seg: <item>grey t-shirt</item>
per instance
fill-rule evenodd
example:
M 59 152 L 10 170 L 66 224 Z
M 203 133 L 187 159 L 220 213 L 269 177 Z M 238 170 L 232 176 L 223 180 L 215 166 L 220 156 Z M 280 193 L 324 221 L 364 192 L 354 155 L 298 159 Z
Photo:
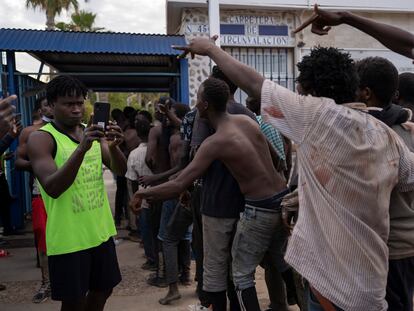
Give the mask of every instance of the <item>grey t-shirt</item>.
M 408 192 L 400 192 L 396 189 L 394 189 L 391 194 L 390 203 L 390 232 L 388 241 L 389 253 L 389 258 L 393 260 L 411 257 L 414 256 L 414 191 Z M 411 151 L 414 152 L 414 123 L 406 123 L 402 125 L 396 125 L 391 128 L 399 135 Z

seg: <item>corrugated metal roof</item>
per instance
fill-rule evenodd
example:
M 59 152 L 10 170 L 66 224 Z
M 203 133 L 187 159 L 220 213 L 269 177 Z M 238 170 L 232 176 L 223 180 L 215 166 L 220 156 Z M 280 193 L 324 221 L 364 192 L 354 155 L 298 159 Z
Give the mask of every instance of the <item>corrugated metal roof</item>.
M 14 29 L 2 28 L 0 31 L 0 50 L 7 51 L 36 52 L 93 53 L 127 54 L 144 55 L 178 55 L 179 51 L 172 49 L 170 45 L 184 45 L 185 41 L 184 36 L 154 35 L 148 34 L 121 33 L 105 32 L 83 32 L 61 31 L 32 30 L 28 29 Z

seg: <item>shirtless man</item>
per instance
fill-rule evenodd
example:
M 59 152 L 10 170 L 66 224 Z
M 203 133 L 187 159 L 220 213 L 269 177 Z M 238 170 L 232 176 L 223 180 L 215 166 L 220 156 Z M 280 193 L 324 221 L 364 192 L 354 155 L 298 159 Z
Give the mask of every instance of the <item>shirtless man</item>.
M 162 173 L 170 169 L 169 144 L 171 133 L 171 128 L 167 123 L 167 115 L 165 114 L 165 110 L 169 110 L 174 102 L 170 97 L 161 97 L 156 105 L 155 118 L 162 124 L 152 127 L 148 136 L 147 153 L 145 159 L 148 166 L 154 174 Z M 151 202 L 151 207 L 150 211 L 151 217 L 150 225 L 152 231 L 155 256 L 155 260 L 158 267 L 155 277 L 148 279 L 148 284 L 152 286 L 162 287 L 166 286 L 164 275 L 164 265 L 162 253 L 162 244 L 158 237 L 158 235 L 160 228 L 161 214 L 163 205 L 162 201 Z
M 181 263 L 181 271 L 180 282 L 188 284 L 190 281 L 190 265 L 191 261 L 190 250 L 190 240 L 191 234 L 186 234 L 188 226 L 184 226 L 185 228 L 176 229 L 171 232 L 167 226 L 170 222 L 176 208 L 182 208 L 177 205 L 178 201 L 178 196 L 172 199 L 164 201 L 162 209 L 159 233 L 158 238 L 162 241 L 162 245 L 165 263 L 165 280 L 169 287 L 169 291 L 165 297 L 159 300 L 159 303 L 164 305 L 181 298 L 178 288 L 178 262 Z M 181 121 L 189 110 L 189 106 L 175 102 L 171 107 L 166 114 L 167 118 L 166 125 L 171 128 L 171 133 L 169 146 L 170 166 L 175 167 L 181 160 L 181 153 L 183 144 L 180 133 L 180 127 Z M 180 253 L 180 261 L 178 259 L 178 253 Z
M 50 295 L 50 288 L 47 257 L 46 252 L 46 221 L 47 217 L 43 201 L 40 195 L 40 191 L 36 180 L 34 179 L 32 193 L 32 209 L 33 229 L 36 241 L 42 278 L 41 286 L 34 296 L 32 300 L 35 303 L 40 303 L 48 299 Z M 15 164 L 16 169 L 32 172 L 30 161 L 27 152 L 27 144 L 30 134 L 38 130 L 53 119 L 53 109 L 48 103 L 46 97 L 41 97 L 36 100 L 34 111 L 40 115 L 40 122 L 24 128 L 19 138 L 19 144 L 17 150 L 17 156 Z
M 246 116 L 230 115 L 226 112 L 226 105 L 229 95 L 229 89 L 226 83 L 214 78 L 208 78 L 199 88 L 197 98 L 197 108 L 201 117 L 207 119 L 216 132 L 205 140 L 201 145 L 193 160 L 182 172 L 177 178 L 161 185 L 136 192 L 133 203 L 139 205 L 141 200 L 145 198 L 154 200 L 166 199 L 177 196 L 187 188 L 196 179 L 202 176 L 214 160 L 221 160 L 230 171 L 237 181 L 246 200 L 246 206 L 244 214 L 239 224 L 234 241 L 233 255 L 234 255 L 233 267 L 244 266 L 245 262 L 249 262 L 249 269 L 244 268 L 243 271 L 234 271 L 234 282 L 238 291 L 240 303 L 250 310 L 260 310 L 254 285 L 254 273 L 256 268 L 269 248 L 274 233 L 281 225 L 281 218 L 279 205 L 282 197 L 286 192 L 286 185 L 282 176 L 278 174 L 273 165 L 271 153 L 266 139 L 255 122 Z M 241 284 L 249 284 L 249 287 L 241 288 Z M 255 213 L 255 217 L 250 216 Z M 251 252 L 252 247 L 255 251 Z

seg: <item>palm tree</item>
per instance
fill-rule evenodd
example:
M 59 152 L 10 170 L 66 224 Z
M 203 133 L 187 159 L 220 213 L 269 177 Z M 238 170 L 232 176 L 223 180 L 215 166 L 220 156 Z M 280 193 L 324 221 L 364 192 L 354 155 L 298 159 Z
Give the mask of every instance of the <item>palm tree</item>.
M 26 7 L 35 9 L 38 8 L 46 12 L 46 30 L 53 30 L 55 27 L 55 16 L 59 14 L 64 10 L 69 10 L 73 6 L 76 12 L 78 9 L 78 0 L 26 0 Z
M 81 10 L 77 12 L 76 12 L 71 15 L 71 22 L 69 23 L 60 22 L 56 24 L 56 28 L 57 28 L 61 30 L 84 31 L 96 32 L 97 31 L 104 30 L 104 28 L 100 27 L 94 27 L 96 16 L 94 13 Z

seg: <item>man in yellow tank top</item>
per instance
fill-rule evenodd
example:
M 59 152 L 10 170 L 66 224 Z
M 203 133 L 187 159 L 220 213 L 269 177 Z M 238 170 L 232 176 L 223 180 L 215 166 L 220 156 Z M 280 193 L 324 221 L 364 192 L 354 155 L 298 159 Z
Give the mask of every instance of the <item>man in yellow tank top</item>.
M 57 76 L 46 86 L 47 99 L 54 109 L 54 121 L 44 126 L 39 130 L 31 134 L 28 141 L 28 152 L 34 174 L 41 184 L 40 189 L 47 213 L 46 240 L 52 295 L 52 299 L 62 301 L 61 310 L 102 310 L 113 289 L 121 280 L 113 238 L 116 232 L 104 184 L 102 169 L 103 163 L 118 175 L 124 175 L 126 171 L 126 160 L 118 145 L 123 141 L 123 134 L 118 126 L 110 124 L 104 129 L 97 125 L 89 125 L 85 128 L 81 123 L 82 118 L 85 111 L 84 102 L 87 92 L 85 86 L 78 80 L 70 76 Z

